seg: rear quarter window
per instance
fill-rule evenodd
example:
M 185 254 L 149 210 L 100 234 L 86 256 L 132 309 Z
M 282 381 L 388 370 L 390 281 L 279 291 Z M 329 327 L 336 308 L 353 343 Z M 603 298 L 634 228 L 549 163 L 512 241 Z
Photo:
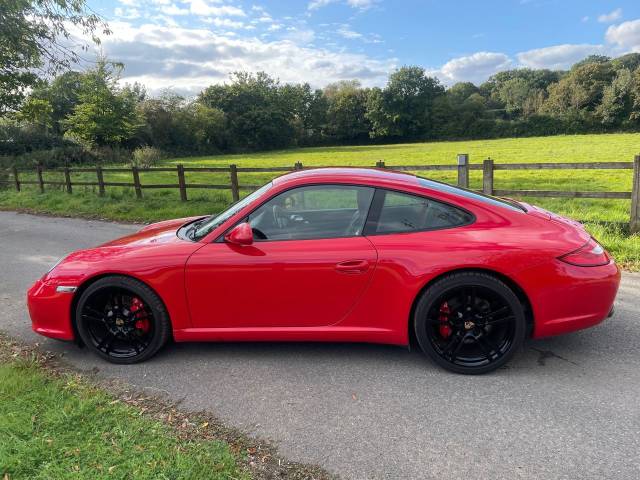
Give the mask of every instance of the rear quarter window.
M 379 194 L 384 196 L 377 221 L 374 228 L 373 234 L 402 233 L 449 228 L 465 225 L 473 221 L 473 216 L 469 213 L 456 207 L 428 198 L 399 192 L 384 190 L 379 190 Z

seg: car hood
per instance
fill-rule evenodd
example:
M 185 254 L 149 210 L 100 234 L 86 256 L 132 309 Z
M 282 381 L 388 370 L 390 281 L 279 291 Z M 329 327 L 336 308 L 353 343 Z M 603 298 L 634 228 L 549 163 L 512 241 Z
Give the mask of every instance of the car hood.
M 184 242 L 185 240 L 178 238 L 176 232 L 181 226 L 201 218 L 202 216 L 188 217 L 164 221 L 147 225 L 137 232 L 130 235 L 113 240 L 103 244 L 99 247 L 127 247 L 151 245 L 156 245 L 166 243 Z
M 183 265 L 190 254 L 203 245 L 189 240 L 179 238 L 176 233 L 179 227 L 201 217 L 189 217 L 161 222 L 144 227 L 139 231 L 130 235 L 110 241 L 97 247 L 76 251 L 68 255 L 58 263 L 55 267 L 42 277 L 42 281 L 75 285 L 81 282 L 85 278 L 102 273 L 117 273 L 128 274 L 132 271 L 161 271 L 173 265 Z

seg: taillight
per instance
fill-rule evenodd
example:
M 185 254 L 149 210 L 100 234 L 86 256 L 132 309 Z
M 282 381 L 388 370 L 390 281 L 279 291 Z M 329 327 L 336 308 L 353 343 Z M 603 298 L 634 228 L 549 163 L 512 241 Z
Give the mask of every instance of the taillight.
M 578 266 L 588 267 L 605 265 L 609 263 L 610 259 L 607 253 L 604 249 L 595 239 L 591 238 L 583 247 L 575 251 L 559 257 L 560 260 L 566 263 Z

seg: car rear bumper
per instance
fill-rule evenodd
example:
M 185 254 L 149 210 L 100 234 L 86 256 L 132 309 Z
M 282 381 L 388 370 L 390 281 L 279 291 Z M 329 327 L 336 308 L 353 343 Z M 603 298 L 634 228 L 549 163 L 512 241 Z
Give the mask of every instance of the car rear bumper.
M 27 303 L 32 323 L 32 329 L 37 333 L 49 337 L 64 340 L 74 340 L 74 334 L 71 322 L 71 309 L 73 298 L 73 292 L 68 290 L 66 291 L 58 291 L 59 285 L 55 285 L 38 280 L 29 290 L 27 294 Z
M 536 338 L 557 335 L 595 326 L 613 314 L 614 304 L 620 281 L 620 271 L 614 261 L 604 266 L 584 267 L 570 265 L 560 261 L 555 261 L 544 266 L 540 266 L 526 272 L 526 277 L 533 288 L 525 288 L 529 295 L 533 310 L 534 324 L 532 337 Z

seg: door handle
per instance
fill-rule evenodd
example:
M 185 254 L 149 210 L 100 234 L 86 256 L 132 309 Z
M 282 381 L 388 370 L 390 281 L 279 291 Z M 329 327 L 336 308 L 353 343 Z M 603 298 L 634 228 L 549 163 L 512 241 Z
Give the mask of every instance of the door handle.
M 349 274 L 354 274 L 365 273 L 369 268 L 369 262 L 365 260 L 350 260 L 348 261 L 340 262 L 335 267 L 338 272 Z

